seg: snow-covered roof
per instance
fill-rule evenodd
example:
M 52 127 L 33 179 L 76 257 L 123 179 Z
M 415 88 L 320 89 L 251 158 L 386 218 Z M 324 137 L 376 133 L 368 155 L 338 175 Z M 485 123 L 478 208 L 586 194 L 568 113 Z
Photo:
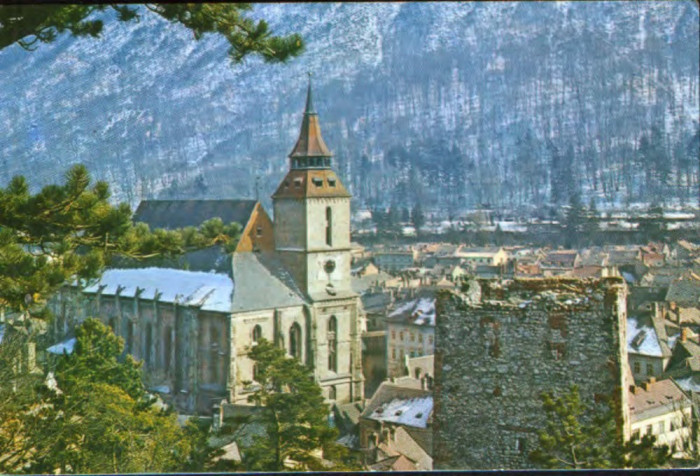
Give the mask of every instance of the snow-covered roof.
M 628 317 L 627 322 L 627 342 L 628 352 L 643 355 L 659 357 L 663 356 L 662 350 L 656 333 L 653 327 L 641 325 L 635 317 Z
M 115 295 L 121 286 L 120 296 L 129 297 L 135 297 L 137 288 L 141 290 L 140 299 L 155 299 L 158 292 L 158 300 L 162 302 L 168 302 L 201 307 L 204 311 L 230 312 L 234 287 L 232 279 L 226 274 L 151 267 L 136 269 L 109 269 L 105 271 L 97 282 L 85 288 L 84 293 L 97 293 L 100 287 L 104 286 L 101 295 Z
M 68 354 L 72 354 L 74 350 L 77 339 L 75 338 L 71 338 L 59 343 L 54 345 L 46 349 L 47 352 L 58 355 Z
M 426 397 L 409 398 L 407 399 L 395 398 L 388 402 L 380 405 L 367 417 L 374 420 L 394 423 L 421 428 L 426 428 L 428 420 L 433 408 L 433 396 L 424 396 Z
M 389 319 L 405 319 L 406 321 L 416 325 L 424 325 L 435 326 L 436 313 L 435 306 L 435 296 L 420 296 L 401 302 L 388 316 Z

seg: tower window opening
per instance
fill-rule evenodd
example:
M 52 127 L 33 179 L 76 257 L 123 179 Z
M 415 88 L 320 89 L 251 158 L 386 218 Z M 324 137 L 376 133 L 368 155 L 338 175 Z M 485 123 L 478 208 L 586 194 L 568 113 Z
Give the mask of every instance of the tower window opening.
M 323 184 L 323 180 L 319 178 L 313 178 L 312 180 L 313 184 L 317 187 L 321 187 Z
M 262 330 L 260 325 L 257 325 L 253 328 L 252 337 L 253 342 L 257 343 L 260 339 L 262 336 Z
M 327 331 L 328 349 L 328 370 L 330 371 L 337 372 L 337 318 L 333 315 L 329 318 Z
M 262 229 L 262 227 L 258 226 L 256 230 L 256 235 L 257 237 L 261 237 L 263 232 Z
M 326 210 L 326 243 L 328 246 L 332 246 L 332 211 L 331 207 L 327 207 Z
M 329 187 L 334 187 L 336 186 L 336 182 L 335 178 L 329 178 L 327 179 Z
M 300 188 L 302 183 L 302 180 L 300 179 L 295 179 L 294 182 L 295 188 Z

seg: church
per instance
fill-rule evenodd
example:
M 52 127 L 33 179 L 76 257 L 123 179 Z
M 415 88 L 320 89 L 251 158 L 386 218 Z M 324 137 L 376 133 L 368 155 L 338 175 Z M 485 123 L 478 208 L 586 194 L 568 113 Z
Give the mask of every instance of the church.
M 332 154 L 323 140 L 309 85 L 299 137 L 289 157 L 289 170 L 273 195 L 274 223 L 259 202 L 252 200 L 149 200 L 141 202 L 133 218 L 152 227 L 169 229 L 197 225 L 216 216 L 224 221 L 241 223 L 242 235 L 232 254 L 214 248 L 188 254 L 177 266 L 109 268 L 97 281 L 85 287 L 66 286 L 52 301 L 55 335 L 69 337 L 74 326 L 87 317 L 99 317 L 125 340 L 125 351 L 142 361 L 147 386 L 183 412 L 207 413 L 223 399 L 234 404 L 247 404 L 247 398 L 256 388 L 256 368 L 247 353 L 260 337 L 271 341 L 311 368 L 328 402 L 345 403 L 364 399 L 361 353 L 361 312 L 359 297 L 351 290 L 350 255 L 350 194 L 331 167 Z

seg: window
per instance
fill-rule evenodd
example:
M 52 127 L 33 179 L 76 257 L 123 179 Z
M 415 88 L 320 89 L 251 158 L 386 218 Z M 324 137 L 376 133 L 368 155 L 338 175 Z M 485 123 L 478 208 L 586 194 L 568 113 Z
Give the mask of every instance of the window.
M 413 332 L 410 332 L 410 341 L 414 342 L 415 340 L 415 336 Z
M 134 326 L 132 321 L 131 320 L 127 320 L 127 333 L 126 352 L 128 354 L 132 354 L 134 336 L 133 329 Z
M 422 344 L 423 342 L 423 336 L 422 334 L 418 334 L 418 342 Z
M 152 324 L 150 323 L 146 325 L 145 348 L 144 356 L 146 366 L 151 366 L 152 344 Z
M 257 237 L 261 237 L 263 232 L 262 229 L 262 227 L 258 226 L 256 229 L 256 235 Z
M 328 350 L 328 370 L 333 372 L 337 372 L 337 322 L 336 317 L 333 315 L 329 318 L 327 330 Z
M 257 363 L 253 363 L 252 370 L 252 379 L 253 381 L 257 381 L 257 378 L 259 374 L 258 366 Z
M 327 180 L 328 184 L 330 187 L 334 187 L 336 186 L 336 182 L 335 178 L 328 178 Z
M 402 340 L 404 339 L 404 334 L 402 330 L 399 334 L 399 339 Z
M 396 339 L 396 334 L 395 330 L 392 330 L 391 333 L 391 339 L 394 340 Z
M 317 187 L 322 187 L 323 183 L 323 180 L 319 178 L 312 178 L 312 183 Z
M 653 375 L 654 373 L 654 369 L 653 364 L 651 364 L 647 363 L 646 367 L 646 371 L 647 375 Z
M 633 373 L 635 374 L 639 374 L 641 371 L 641 367 L 639 362 L 634 362 L 633 369 Z
M 515 444 L 515 450 L 521 454 L 525 454 L 526 444 L 526 439 L 521 437 L 516 439 Z
M 111 317 L 109 320 L 109 326 L 114 334 L 116 335 L 117 334 L 116 329 L 116 319 L 115 317 Z
M 252 332 L 252 340 L 255 344 L 259 341 L 262 336 L 262 331 L 260 325 L 255 325 Z
M 652 425 L 647 425 L 645 430 L 645 434 L 649 435 L 653 433 L 652 429 Z
M 166 326 L 164 331 L 163 342 L 164 342 L 163 349 L 163 366 L 166 373 L 170 371 L 171 360 L 172 348 L 172 329 L 170 326 Z
M 302 179 L 294 179 L 294 184 L 295 188 L 300 188 L 302 183 Z
M 392 359 L 396 360 L 396 348 L 394 347 L 391 348 Z
M 415 376 L 416 379 L 420 379 L 421 375 L 421 370 L 420 368 L 416 368 L 414 372 Z
M 330 400 L 336 401 L 337 391 L 335 386 L 330 386 L 328 396 L 329 394 L 329 400 Z
M 657 423 L 656 434 L 660 435 L 664 433 L 665 431 L 665 422 L 663 421 L 661 421 Z
M 640 430 L 638 429 L 633 431 L 631 436 L 632 440 L 639 440 L 640 438 Z
M 332 211 L 331 207 L 327 207 L 326 210 L 326 243 L 328 246 L 332 246 Z
M 297 359 L 301 359 L 301 328 L 298 323 L 294 323 L 291 327 L 289 332 L 290 348 L 290 354 Z

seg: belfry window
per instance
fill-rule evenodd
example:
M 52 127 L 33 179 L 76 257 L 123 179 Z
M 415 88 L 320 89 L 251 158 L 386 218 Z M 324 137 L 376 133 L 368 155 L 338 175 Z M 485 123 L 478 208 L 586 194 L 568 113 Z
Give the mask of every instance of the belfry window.
M 332 246 L 332 211 L 331 207 L 327 207 L 326 210 L 326 243 L 328 246 Z
M 290 350 L 290 354 L 297 359 L 301 359 L 302 344 L 301 339 L 301 328 L 298 323 L 294 323 L 291 327 L 289 332 Z
M 337 322 L 336 317 L 333 315 L 329 318 L 327 331 L 328 355 L 328 370 L 330 371 L 337 372 Z
M 259 341 L 262 336 L 262 331 L 260 325 L 256 325 L 253 329 L 252 336 L 252 340 L 255 344 Z

